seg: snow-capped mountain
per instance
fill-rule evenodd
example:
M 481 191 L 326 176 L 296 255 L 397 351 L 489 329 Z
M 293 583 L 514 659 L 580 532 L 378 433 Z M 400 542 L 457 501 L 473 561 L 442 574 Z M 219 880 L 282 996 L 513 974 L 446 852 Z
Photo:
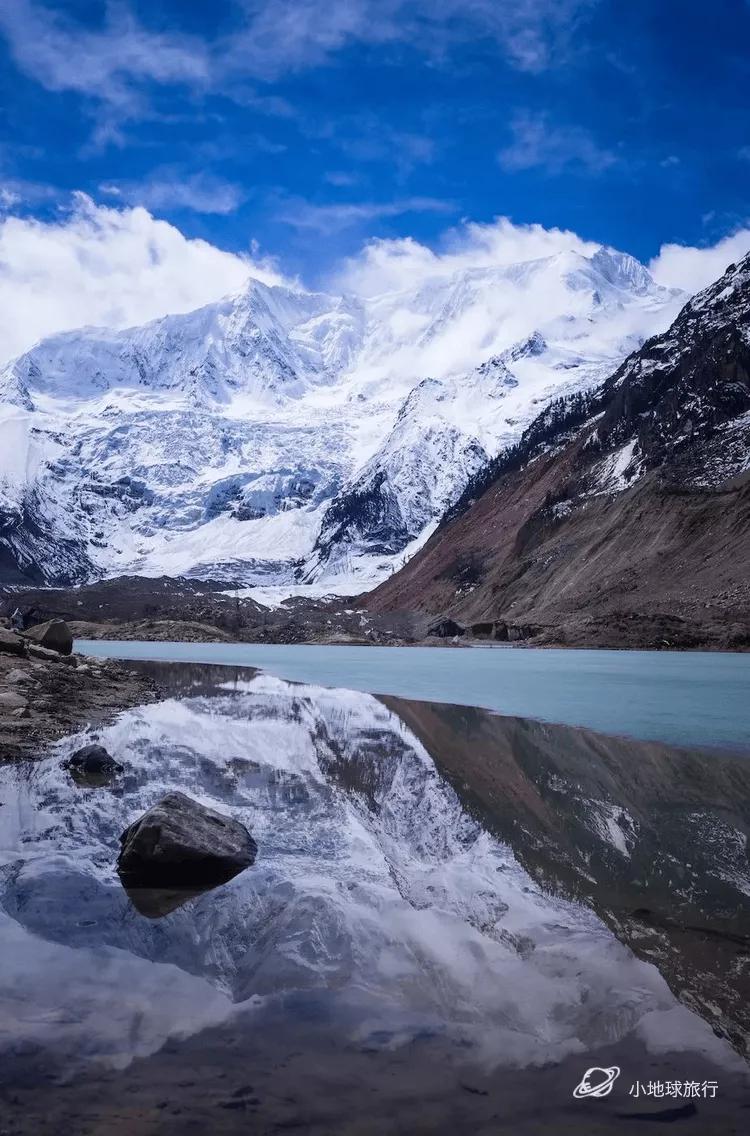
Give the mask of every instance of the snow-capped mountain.
M 411 290 L 364 299 L 313 293 L 252 281 L 240 293 L 186 315 L 168 316 L 139 328 L 117 331 L 88 328 L 44 340 L 0 371 L 0 570 L 7 577 L 64 582 L 120 573 L 191 575 L 286 587 L 309 583 L 325 590 L 359 591 L 378 583 L 416 549 L 482 465 L 518 435 L 551 398 L 589 388 L 607 376 L 644 338 L 670 324 L 681 295 L 658 286 L 634 258 L 602 247 L 591 258 L 572 251 L 537 260 L 434 277 Z
M 750 404 L 750 253 L 686 303 L 670 327 L 635 350 L 596 390 L 559 398 L 542 409 L 517 442 L 488 463 L 444 516 L 444 521 L 410 563 L 368 596 L 367 605 L 373 612 L 420 611 L 450 628 L 475 627 L 481 635 L 577 645 L 736 648 L 750 646 Z

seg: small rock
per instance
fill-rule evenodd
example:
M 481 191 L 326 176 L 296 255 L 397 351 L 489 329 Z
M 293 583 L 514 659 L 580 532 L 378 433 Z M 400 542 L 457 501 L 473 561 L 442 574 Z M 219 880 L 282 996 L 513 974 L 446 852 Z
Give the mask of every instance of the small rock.
M 15 719 L 23 719 L 31 717 L 28 707 L 20 707 L 11 711 L 11 717 Z
M 9 691 L 0 693 L 0 713 L 4 712 L 7 713 L 19 709 L 24 709 L 28 706 L 27 699 L 18 693 Z
M 92 668 L 86 664 L 79 664 L 76 668 L 76 674 L 86 673 L 90 673 Z
M 111 775 L 122 771 L 124 767 L 112 757 L 104 747 L 98 744 L 90 744 L 76 750 L 63 764 L 72 771 L 87 775 Z
M 207 807 L 179 792 L 171 792 L 122 833 L 117 868 L 124 885 L 131 888 L 185 887 L 213 886 L 227 881 L 251 865 L 255 860 L 257 845 L 244 825 Z
M 73 636 L 67 624 L 61 619 L 53 619 L 27 629 L 24 633 L 25 637 L 32 640 L 40 646 L 67 656 L 71 654 L 73 649 Z
M 34 681 L 32 677 L 28 672 L 17 669 L 12 669 L 5 677 L 5 681 L 14 684 Z
M 30 643 L 28 647 L 28 653 L 30 657 L 47 661 L 61 662 L 66 664 L 75 665 L 75 659 L 71 656 L 66 656 L 45 647 L 37 645 L 36 643 Z
M 24 640 L 13 632 L 0 627 L 0 652 L 13 654 L 21 656 L 25 654 L 25 645 Z

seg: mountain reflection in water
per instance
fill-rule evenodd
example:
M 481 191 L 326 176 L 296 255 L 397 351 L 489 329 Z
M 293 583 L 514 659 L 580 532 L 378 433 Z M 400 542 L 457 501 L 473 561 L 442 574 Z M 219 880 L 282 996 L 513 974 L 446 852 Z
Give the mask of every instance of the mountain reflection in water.
M 166 700 L 126 712 L 96 737 L 126 768 L 109 787 L 76 788 L 59 765 L 82 736 L 61 742 L 52 758 L 0 768 L 0 1045 L 3 1057 L 0 1085 L 12 1133 L 83 1131 L 96 1122 L 117 1133 L 214 1129 L 271 1132 L 287 1128 L 324 1133 L 499 1131 L 498 1117 L 515 1131 L 579 1132 L 584 1108 L 588 1131 L 618 1131 L 634 1117 L 658 1117 L 676 1101 L 634 1100 L 627 1091 L 634 1080 L 719 1080 L 720 1099 L 675 1103 L 706 1132 L 743 1132 L 750 1008 L 750 760 L 616 738 L 458 707 L 298 685 L 247 670 L 195 665 L 148 664 L 170 692 Z M 125 893 L 114 872 L 120 832 L 170 789 L 178 789 L 246 823 L 260 845 L 255 866 L 220 888 L 198 894 Z M 609 1098 L 594 1103 L 573 1101 L 572 1090 L 587 1066 L 617 1064 L 624 1072 Z M 76 1076 L 76 1093 L 57 1087 Z

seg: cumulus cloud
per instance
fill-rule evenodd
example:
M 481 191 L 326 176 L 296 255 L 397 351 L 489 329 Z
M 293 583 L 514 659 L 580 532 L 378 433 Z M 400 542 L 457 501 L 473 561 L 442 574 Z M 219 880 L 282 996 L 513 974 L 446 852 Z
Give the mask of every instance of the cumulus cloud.
M 503 216 L 489 224 L 466 222 L 446 233 L 438 249 L 434 250 L 411 238 L 369 241 L 358 256 L 349 259 L 333 274 L 332 287 L 368 296 L 411 288 L 430 278 L 451 276 L 466 269 L 495 267 L 548 256 L 568 250 L 591 256 L 598 244 L 583 239 L 570 230 L 547 229 L 538 224 L 520 225 Z
M 667 286 L 680 288 L 691 294 L 706 287 L 719 277 L 730 263 L 737 261 L 750 251 L 750 228 L 744 227 L 720 240 L 716 245 L 705 247 L 693 247 L 670 243 L 663 245 L 658 254 L 647 266 L 656 281 Z
M 168 313 L 189 311 L 241 287 L 250 275 L 272 284 L 283 281 L 273 262 L 223 251 L 204 241 L 187 239 L 175 226 L 155 218 L 142 207 L 120 209 L 95 205 L 89 198 L 77 194 L 72 211 L 58 221 L 47 222 L 16 216 L 0 217 L 0 360 L 4 361 L 23 351 L 47 334 L 88 324 L 122 327 L 141 323 Z
M 224 251 L 205 241 L 188 239 L 173 225 L 155 218 L 143 207 L 104 207 L 79 194 L 70 213 L 51 222 L 0 213 L 0 361 L 13 357 L 44 335 L 84 325 L 129 326 L 169 313 L 188 311 L 239 289 L 251 275 L 269 284 L 289 283 L 272 260 L 263 259 L 253 247 L 247 256 Z M 491 288 L 482 285 L 481 272 L 570 252 L 590 257 L 599 246 L 569 230 L 517 224 L 502 216 L 489 224 L 466 222 L 446 232 L 434 249 L 412 238 L 368 241 L 357 255 L 344 260 L 326 283 L 330 290 L 379 299 L 383 334 L 377 345 L 377 371 L 394 375 L 447 374 L 503 348 L 559 315 L 570 315 L 571 292 L 559 285 L 560 272 L 535 273 L 532 287 L 521 272 L 499 273 Z M 665 244 L 649 266 L 658 283 L 692 292 L 710 283 L 750 248 L 750 229 L 744 228 L 707 249 Z M 441 302 L 453 305 L 448 336 L 434 335 L 415 352 L 413 345 L 430 322 L 438 317 Z M 626 312 L 618 328 L 610 328 L 608 335 L 650 334 L 659 328 L 629 326 Z M 452 280 L 469 269 L 458 307 Z M 329 225 L 331 217 L 313 217 L 314 226 Z M 357 223 L 369 219 L 358 212 Z M 668 323 L 671 307 L 662 314 Z
M 532 272 L 518 268 L 519 263 L 544 260 L 561 253 L 593 254 L 599 246 L 570 231 L 544 228 L 540 225 L 518 225 L 503 216 L 488 224 L 466 222 L 447 233 L 436 250 L 411 238 L 369 241 L 359 256 L 348 259 L 333 280 L 336 288 L 372 298 L 378 312 L 379 336 L 357 368 L 363 380 L 413 383 L 414 375 L 428 375 L 439 378 L 468 369 L 488 357 L 511 346 L 557 318 L 578 314 L 586 318 L 586 293 L 575 293 L 565 286 L 559 265 Z M 613 329 L 613 337 L 632 329 Z M 580 301 L 580 313 L 571 309 Z M 483 270 L 492 271 L 489 280 Z

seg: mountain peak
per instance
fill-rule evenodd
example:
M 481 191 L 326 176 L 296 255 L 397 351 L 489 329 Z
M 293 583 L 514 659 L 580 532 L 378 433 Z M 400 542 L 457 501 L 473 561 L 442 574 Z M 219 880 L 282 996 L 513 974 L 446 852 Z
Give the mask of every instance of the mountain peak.
M 342 297 L 249 277 L 241 291 L 191 313 L 167 316 L 138 328 L 73 331 L 44 340 L 0 373 L 9 401 L 30 411 L 51 460 L 47 472 L 24 488 L 38 530 L 70 532 L 82 571 L 161 573 L 220 571 L 249 583 L 289 584 L 300 571 L 345 584 L 357 577 L 365 588 L 380 579 L 458 495 L 484 461 L 516 438 L 555 393 L 588 389 L 614 370 L 632 347 L 669 322 L 664 289 L 641 296 L 608 283 L 590 259 L 573 251 L 517 264 L 475 265 L 414 282 L 409 289 L 369 298 Z M 610 275 L 637 276 L 629 261 L 603 249 L 598 261 Z M 53 563 L 40 569 L 46 578 L 57 578 L 60 569 Z M 625 333 L 616 321 L 627 308 Z M 20 520 L 9 539 L 17 540 Z

